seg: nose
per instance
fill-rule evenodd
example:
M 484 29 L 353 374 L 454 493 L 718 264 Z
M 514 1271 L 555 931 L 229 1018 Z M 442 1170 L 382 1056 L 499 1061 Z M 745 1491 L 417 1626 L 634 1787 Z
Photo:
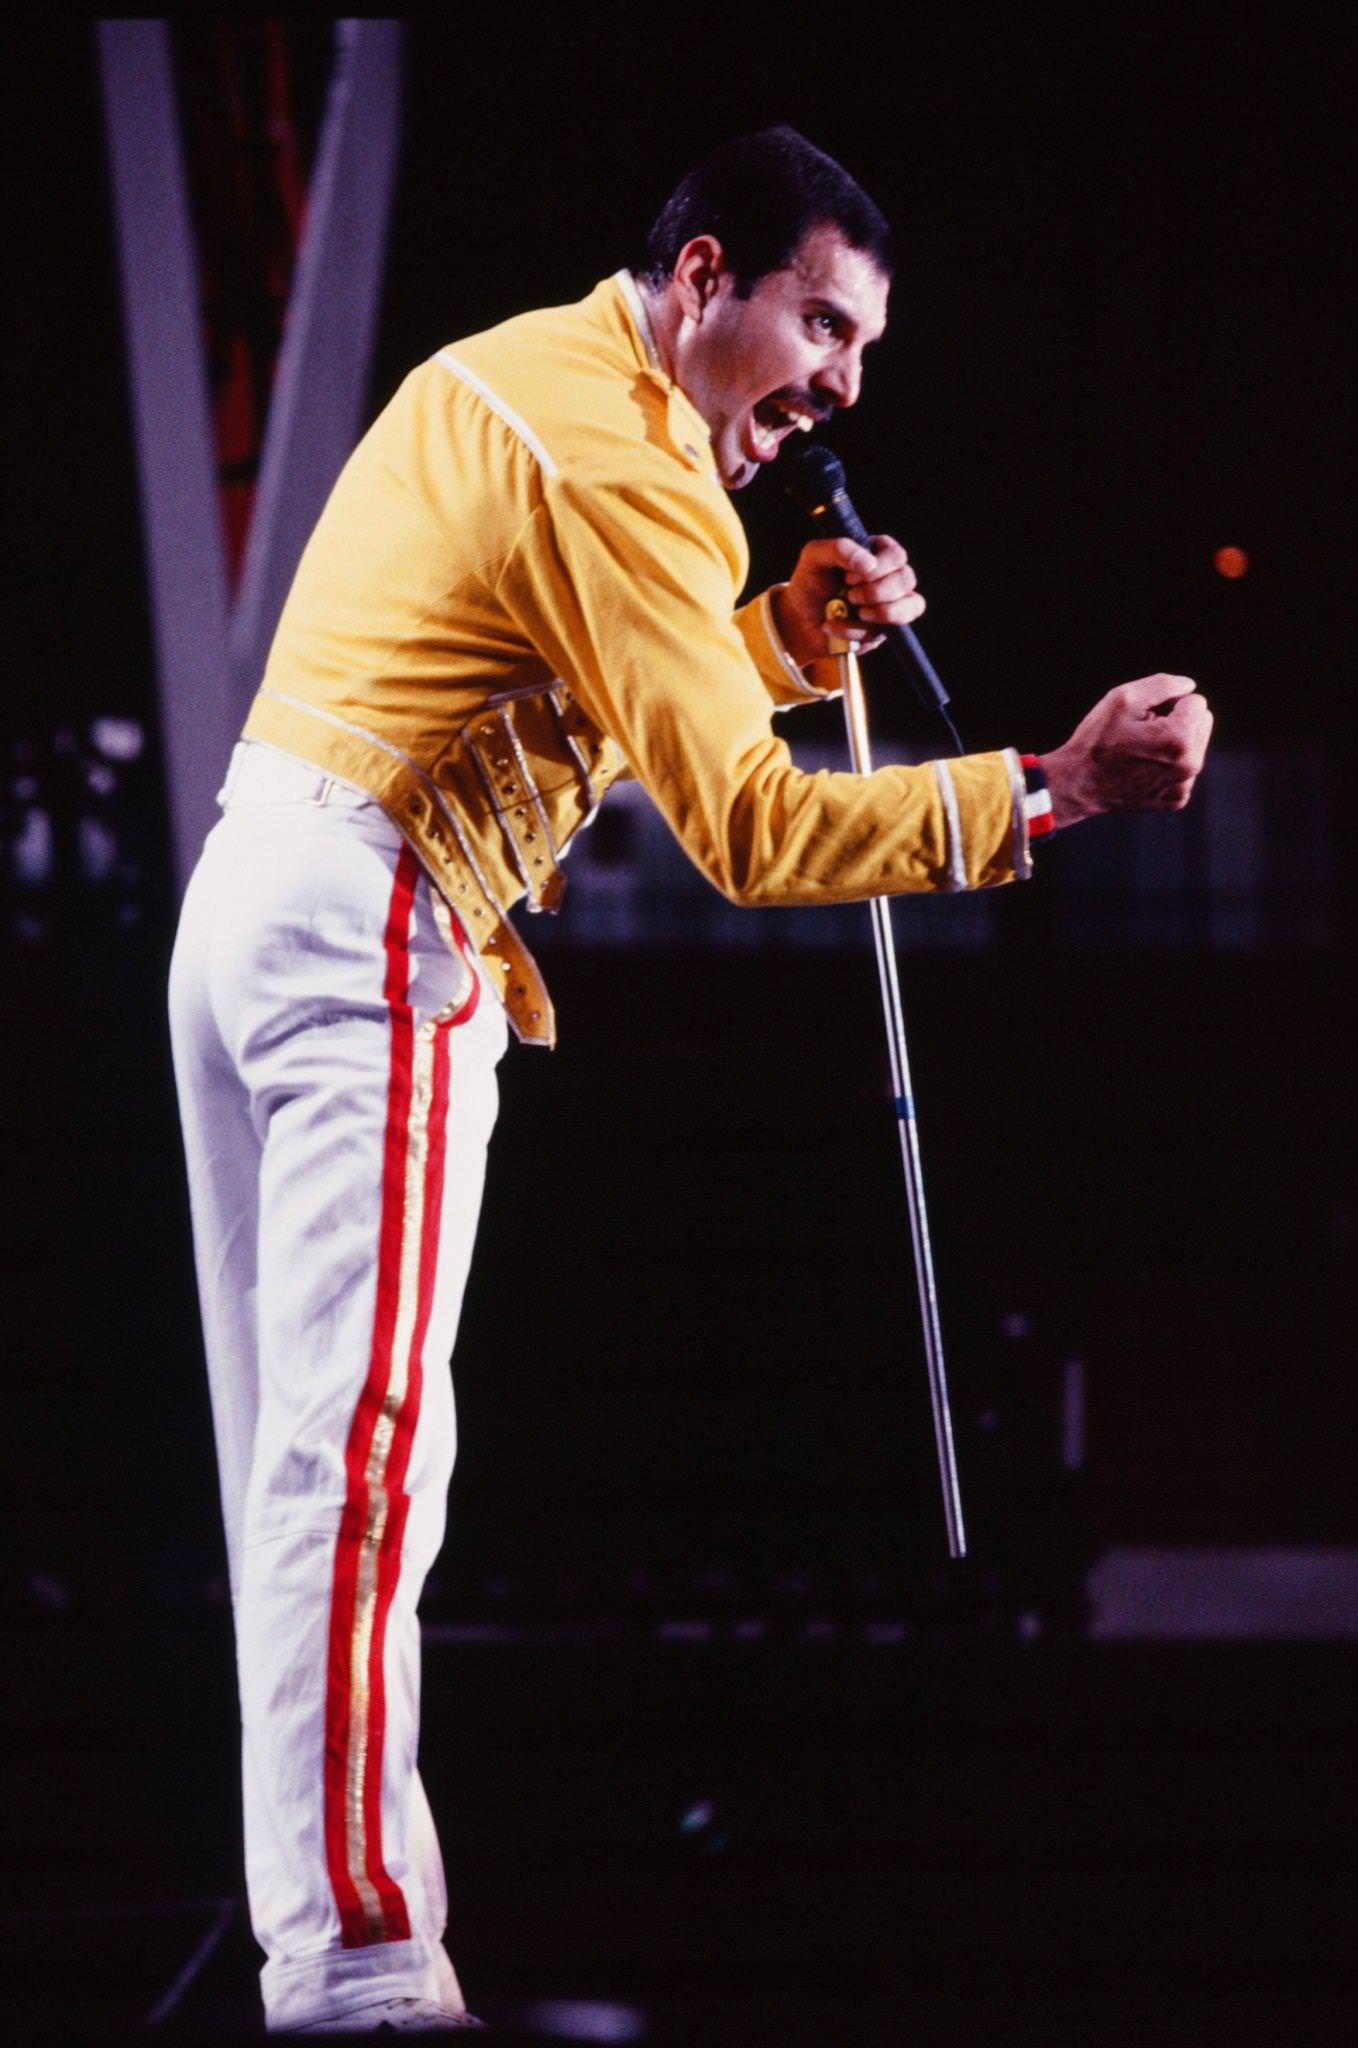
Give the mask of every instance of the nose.
M 860 394 L 862 375 L 862 362 L 860 353 L 856 349 L 845 351 L 819 373 L 816 382 L 817 393 L 839 408 L 848 408 L 855 404 Z

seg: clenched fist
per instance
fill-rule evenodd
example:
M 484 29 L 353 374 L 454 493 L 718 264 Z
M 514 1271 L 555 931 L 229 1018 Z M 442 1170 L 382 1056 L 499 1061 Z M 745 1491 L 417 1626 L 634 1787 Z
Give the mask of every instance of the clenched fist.
M 1158 673 L 1113 688 L 1091 709 L 1062 748 L 1039 758 L 1051 792 L 1054 825 L 1059 827 L 1111 811 L 1183 809 L 1203 764 L 1213 724 L 1212 714 L 1190 678 Z

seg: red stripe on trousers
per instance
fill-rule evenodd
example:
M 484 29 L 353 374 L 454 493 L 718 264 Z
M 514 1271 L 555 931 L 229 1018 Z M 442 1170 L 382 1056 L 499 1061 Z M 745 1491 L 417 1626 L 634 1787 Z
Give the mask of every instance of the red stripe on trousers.
M 410 1937 L 405 1900 L 382 1866 L 380 1838 L 381 1743 L 369 1728 L 364 1793 L 365 1815 L 370 1811 L 366 1784 L 377 1782 L 378 1840 L 369 1839 L 367 1862 L 382 1906 L 383 1931 L 372 1930 L 348 1868 L 346 1796 L 351 1718 L 352 1650 L 358 1565 L 369 1509 L 366 1471 L 374 1431 L 390 1380 L 398 1300 L 412 1080 L 414 1028 L 409 998 L 409 936 L 419 867 L 412 850 L 403 843 L 398 860 L 386 924 L 384 994 L 390 1018 L 390 1061 L 378 1257 L 377 1293 L 368 1375 L 353 1418 L 346 1450 L 346 1494 L 337 1542 L 328 1651 L 324 1767 L 324 1817 L 327 1860 L 345 1948 Z M 375 1616 L 373 1653 L 380 1666 L 380 1633 Z
M 384 1670 L 381 1652 L 389 1610 L 398 1585 L 409 1498 L 404 1489 L 421 1397 L 423 1351 L 433 1306 L 445 1172 L 450 1063 L 449 1038 L 451 1027 L 471 1012 L 466 1005 L 456 1016 L 436 1026 L 434 1034 L 428 1139 L 425 1166 L 416 1314 L 411 1336 L 407 1367 L 409 1392 L 394 1433 L 389 1462 L 388 1489 L 391 1505 L 379 1556 L 377 1602 L 369 1671 L 369 1754 L 381 1753 L 386 1711 Z M 380 1893 L 385 1875 L 380 1863 L 381 1776 L 371 1772 L 365 1785 L 365 1833 L 368 1846 L 368 1876 Z
M 404 1899 L 384 1869 L 381 1857 L 381 1772 L 370 1764 L 382 1755 L 386 1716 L 384 1648 L 388 1614 L 398 1585 L 409 1498 L 404 1489 L 422 1397 L 423 1353 L 434 1301 L 445 1181 L 447 1125 L 450 1089 L 450 1033 L 475 1015 L 482 985 L 458 918 L 450 912 L 450 922 L 456 945 L 472 976 L 470 991 L 457 1010 L 434 1027 L 415 1315 L 407 1360 L 407 1394 L 394 1429 L 386 1480 L 389 1509 L 379 1553 L 374 1624 L 369 1657 L 368 1769 L 363 1787 L 367 1876 L 382 1899 L 389 1925 L 395 1912 L 408 1928 Z

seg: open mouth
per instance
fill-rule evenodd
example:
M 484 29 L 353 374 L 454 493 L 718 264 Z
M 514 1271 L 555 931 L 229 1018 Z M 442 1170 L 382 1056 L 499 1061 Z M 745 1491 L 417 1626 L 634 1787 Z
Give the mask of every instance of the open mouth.
M 816 415 L 800 401 L 774 394 L 759 401 L 748 416 L 746 451 L 754 461 L 762 463 L 772 461 L 789 433 L 795 430 L 811 431 L 816 422 Z

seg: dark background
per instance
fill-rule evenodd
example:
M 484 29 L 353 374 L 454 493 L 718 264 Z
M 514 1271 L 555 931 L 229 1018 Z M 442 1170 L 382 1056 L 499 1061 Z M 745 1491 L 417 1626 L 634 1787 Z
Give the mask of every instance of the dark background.
M 860 410 L 833 430 L 865 518 L 906 540 L 930 603 L 924 633 L 972 746 L 1050 747 L 1107 684 L 1159 668 L 1195 675 L 1215 707 L 1218 746 L 1323 763 L 1327 915 L 1302 942 L 1276 917 L 1251 950 L 1063 945 L 1052 891 L 1075 886 L 1098 825 L 1047 849 L 984 952 L 903 962 L 974 1561 L 946 1569 L 865 921 L 862 952 L 590 952 L 562 925 L 541 945 L 563 1030 L 555 1055 L 513 1052 L 456 1369 L 463 1444 L 447 1549 L 431 1591 L 430 1783 L 457 1862 L 466 1972 L 504 1990 L 574 1980 L 682 2003 L 693 1981 L 749 2025 L 712 2039 L 858 2039 L 824 2007 L 910 2014 L 919 2039 L 1021 2039 L 1097 2020 L 1102 2039 L 1208 2037 L 1266 2041 L 1250 2015 L 1285 2010 L 1292 2038 L 1334 2039 L 1337 1897 L 1320 1875 L 1340 1834 L 1336 1652 L 1091 1646 L 1083 1572 L 1111 1547 L 1351 1546 L 1355 1193 L 1347 942 L 1353 922 L 1347 480 L 1353 466 L 1344 216 L 1351 100 L 1329 31 L 1300 14 L 1063 20 L 952 7 L 932 13 L 561 15 L 558 26 L 411 21 L 406 130 L 369 410 L 433 347 L 527 305 L 577 297 L 627 258 L 682 169 L 727 134 L 788 119 L 852 168 L 897 225 L 902 269 Z M 61 887 L 6 952 L 9 1206 L 4 1288 L 13 1524 L 3 1575 L 25 1695 L 8 1801 L 16 1909 L 233 1891 L 228 1625 L 161 992 L 175 913 L 154 747 L 132 777 L 134 876 L 121 894 Z M 96 70 L 89 23 L 27 16 L 12 36 L 8 78 L 10 618 L 6 742 L 57 763 L 53 734 L 113 714 L 155 725 L 153 665 Z M 784 569 L 801 535 L 768 477 L 743 496 L 759 584 Z M 1062 1468 L 1060 1396 L 1072 1356 L 1088 1393 L 1085 1457 Z M 873 685 L 879 744 L 920 742 L 885 678 Z M 1267 834 L 1316 831 L 1274 777 Z M 743 1667 L 722 1630 L 744 1613 L 770 1625 Z M 329 33 L 321 22 L 298 77 L 318 109 Z M 1249 552 L 1244 580 L 1213 573 L 1224 544 Z M 1048 1869 L 1049 1917 L 1033 1906 L 1032 1858 Z

